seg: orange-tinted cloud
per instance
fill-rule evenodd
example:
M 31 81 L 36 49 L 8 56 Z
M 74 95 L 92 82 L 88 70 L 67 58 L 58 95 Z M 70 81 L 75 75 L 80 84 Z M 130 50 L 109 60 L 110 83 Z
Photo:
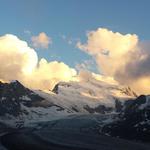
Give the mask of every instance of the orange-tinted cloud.
M 26 74 L 30 74 L 36 66 L 38 60 L 36 52 L 31 48 L 28 46 L 26 42 L 19 39 L 16 36 L 8 34 L 1 37 L 0 38 L 0 63 L 1 61 L 0 70 L 0 78 L 4 79 L 5 80 L 11 80 L 15 78 L 21 78 L 21 76 Z
M 76 74 L 76 71 L 67 65 L 62 62 L 52 61 L 54 62 L 49 62 L 43 58 L 42 59 L 38 61 L 38 57 L 37 54 L 34 49 L 30 48 L 26 42 L 21 40 L 17 37 L 13 35 L 8 34 L 1 37 L 0 38 L 0 59 L 1 63 L 0 68 L 0 79 L 4 81 L 17 80 L 21 81 L 24 84 L 29 87 L 37 89 L 51 89 L 54 85 L 56 83 L 60 81 L 68 81 L 72 79 Z
M 147 83 L 149 83 L 150 81 L 150 51 L 147 49 L 150 49 L 150 45 L 148 45 L 144 43 L 139 42 L 138 36 L 134 34 L 124 34 L 126 35 L 116 32 L 114 32 L 104 28 L 100 28 L 95 31 L 90 31 L 87 35 L 87 41 L 84 45 L 80 42 L 77 43 L 77 47 L 95 58 L 98 68 L 104 75 L 113 77 L 114 79 L 118 81 L 122 84 L 130 85 L 132 87 L 137 91 L 140 93 L 150 93 L 150 89 Z
M 41 32 L 41 34 L 40 32 L 38 36 L 32 36 L 31 39 L 34 47 L 37 48 L 42 48 L 47 49 L 50 44 L 52 44 L 52 40 L 50 36 L 49 38 L 46 34 L 47 33 Z
M 69 81 L 73 79 L 73 77 L 77 75 L 76 70 L 72 68 L 69 67 L 69 66 L 62 62 L 59 62 L 55 61 L 49 62 L 43 58 L 39 61 L 39 64 L 32 73 L 32 74 L 25 79 L 25 82 L 27 86 L 32 88 L 39 89 L 47 90 L 48 89 L 52 89 L 56 83 L 58 83 L 60 81 Z

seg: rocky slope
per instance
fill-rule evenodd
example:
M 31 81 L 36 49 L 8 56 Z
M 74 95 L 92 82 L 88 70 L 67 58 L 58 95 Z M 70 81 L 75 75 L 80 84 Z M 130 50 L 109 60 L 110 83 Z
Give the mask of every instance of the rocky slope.
M 102 132 L 108 135 L 132 140 L 136 140 L 141 141 L 150 142 L 150 96 L 141 95 L 133 101 L 126 101 L 123 107 L 121 112 L 119 113 L 118 118 L 117 120 L 104 126 L 102 130 Z
M 103 81 L 98 81 L 93 79 L 87 82 L 61 82 L 56 85 L 52 91 L 48 91 L 32 90 L 25 87 L 19 82 L 15 81 L 8 83 L 4 83 L 0 82 L 0 133 L 3 145 L 10 149 L 14 145 L 14 150 L 23 146 L 27 149 L 44 149 L 46 150 L 52 148 L 65 150 L 70 149 L 75 150 L 79 149 L 84 150 L 84 149 L 95 150 L 100 149 L 105 150 L 116 149 L 116 146 L 119 150 L 138 149 L 145 150 L 150 149 L 149 145 L 144 145 L 140 143 L 137 143 L 137 141 L 150 143 L 150 96 L 143 95 L 139 96 L 128 87 L 126 88 L 122 87 L 117 84 L 108 83 Z M 131 142 L 122 139 L 132 140 Z M 80 147 L 76 147 L 77 143 Z M 17 141 L 11 139 L 17 139 Z
M 0 121 L 5 122 L 9 124 L 22 124 L 26 125 L 33 122 L 43 121 L 47 121 L 64 117 L 68 115 L 81 113 L 88 114 L 92 114 L 96 113 L 101 114 L 105 114 L 119 111 L 121 104 L 125 101 L 129 99 L 133 99 L 135 96 L 131 90 L 127 90 L 117 85 L 111 84 L 106 83 L 101 81 L 92 80 L 88 82 L 70 82 L 66 83 L 62 82 L 57 84 L 52 91 L 48 91 L 44 92 L 39 90 L 34 91 L 29 89 L 25 87 L 19 82 L 15 81 L 8 83 L 4 83 L 0 82 Z

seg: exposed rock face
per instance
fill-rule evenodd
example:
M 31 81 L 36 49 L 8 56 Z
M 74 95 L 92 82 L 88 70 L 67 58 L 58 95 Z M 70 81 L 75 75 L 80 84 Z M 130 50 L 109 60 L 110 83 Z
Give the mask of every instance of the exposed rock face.
M 71 85 L 64 82 L 65 83 L 61 82 L 59 83 L 57 83 L 52 90 L 52 92 L 56 93 L 54 94 L 59 94 L 59 87 L 62 86 L 66 87 L 70 87 Z
M 58 94 L 58 90 L 59 84 L 56 84 L 52 90 L 52 92 L 56 93 L 57 94 Z
M 130 100 L 125 102 L 124 107 L 120 114 L 118 115 L 119 117 L 118 121 L 113 122 L 104 126 L 102 130 L 103 133 L 108 134 L 112 136 L 115 136 L 128 139 L 137 140 L 141 141 L 150 142 L 150 97 L 148 96 L 142 95 L 137 98 L 137 99 L 130 101 Z
M 126 94 L 126 95 L 138 97 L 138 95 L 129 87 L 124 88 L 122 89 L 122 93 Z
M 21 112 L 21 106 L 22 104 L 29 107 L 36 105 L 39 102 L 43 100 L 43 98 L 36 94 L 32 91 L 27 88 L 24 87 L 21 83 L 17 81 L 14 81 L 10 83 L 4 83 L 0 82 L 0 116 L 2 116 L 6 114 L 9 114 L 15 116 L 16 116 L 23 112 Z
M 116 99 L 115 102 L 115 106 L 116 112 L 121 112 L 123 108 L 123 103 Z

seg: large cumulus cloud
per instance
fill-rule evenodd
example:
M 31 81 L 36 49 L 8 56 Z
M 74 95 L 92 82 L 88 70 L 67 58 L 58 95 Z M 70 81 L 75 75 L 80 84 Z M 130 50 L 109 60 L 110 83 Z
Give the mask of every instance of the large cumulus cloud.
M 61 62 L 53 61 L 55 62 L 48 62 L 43 57 L 42 59 L 38 61 L 38 57 L 36 52 L 34 49 L 30 48 L 26 42 L 21 40 L 14 35 L 8 34 L 7 35 L 1 36 L 0 39 L 0 80 L 7 81 L 13 80 L 16 79 L 20 81 L 29 87 L 37 89 L 50 89 L 55 83 L 61 81 L 59 80 L 67 81 L 71 80 L 71 79 L 75 74 L 76 76 L 76 71 L 65 64 Z
M 0 74 L 0 78 L 4 79 L 5 80 L 9 80 L 21 78 L 22 76 L 26 74 L 30 74 L 36 66 L 38 60 L 36 52 L 31 48 L 28 46 L 26 42 L 19 39 L 16 36 L 8 34 L 1 37 L 0 38 Z
M 108 75 L 114 75 L 117 69 L 121 67 L 120 66 L 125 64 L 126 63 L 128 58 L 124 59 L 124 56 L 125 57 L 127 53 L 134 51 L 134 49 L 138 41 L 138 37 L 136 35 L 126 34 L 128 35 L 123 35 L 117 32 L 117 33 L 112 32 L 107 29 L 101 28 L 100 28 L 95 31 L 88 32 L 87 34 L 88 40 L 86 44 L 81 44 L 79 41 L 77 44 L 78 48 L 79 48 L 92 55 L 96 58 L 96 61 L 98 65 L 100 70 L 102 70 L 103 74 Z M 125 60 L 123 62 L 122 59 L 123 59 Z
M 39 62 L 38 67 L 35 68 L 31 75 L 26 78 L 25 77 L 25 82 L 28 87 L 37 88 L 46 90 L 48 89 L 52 89 L 57 82 L 62 81 L 68 81 L 73 80 L 74 76 L 77 74 L 75 69 L 69 67 L 69 66 L 62 62 L 52 61 L 53 62 L 48 62 L 46 59 L 42 58 Z
M 150 46 L 148 43 L 140 42 L 137 35 L 135 34 L 124 34 L 126 35 L 116 32 L 114 32 L 104 28 L 100 28 L 95 31 L 92 31 L 88 32 L 87 37 L 88 38 L 87 43 L 83 44 L 80 42 L 77 43 L 77 47 L 83 50 L 94 57 L 97 63 L 98 67 L 102 74 L 113 77 L 115 79 L 121 83 L 121 84 L 125 84 L 129 85 L 134 88 L 134 89 L 140 93 L 150 93 L 150 85 L 149 87 L 150 81 L 150 49 L 149 51 Z

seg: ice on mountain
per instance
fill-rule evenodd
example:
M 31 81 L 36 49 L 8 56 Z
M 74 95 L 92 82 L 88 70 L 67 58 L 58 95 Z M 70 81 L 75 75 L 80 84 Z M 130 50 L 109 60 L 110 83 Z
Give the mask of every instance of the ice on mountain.
M 31 101 L 31 97 L 30 99 L 27 95 L 24 95 L 21 97 L 18 98 L 26 101 Z

